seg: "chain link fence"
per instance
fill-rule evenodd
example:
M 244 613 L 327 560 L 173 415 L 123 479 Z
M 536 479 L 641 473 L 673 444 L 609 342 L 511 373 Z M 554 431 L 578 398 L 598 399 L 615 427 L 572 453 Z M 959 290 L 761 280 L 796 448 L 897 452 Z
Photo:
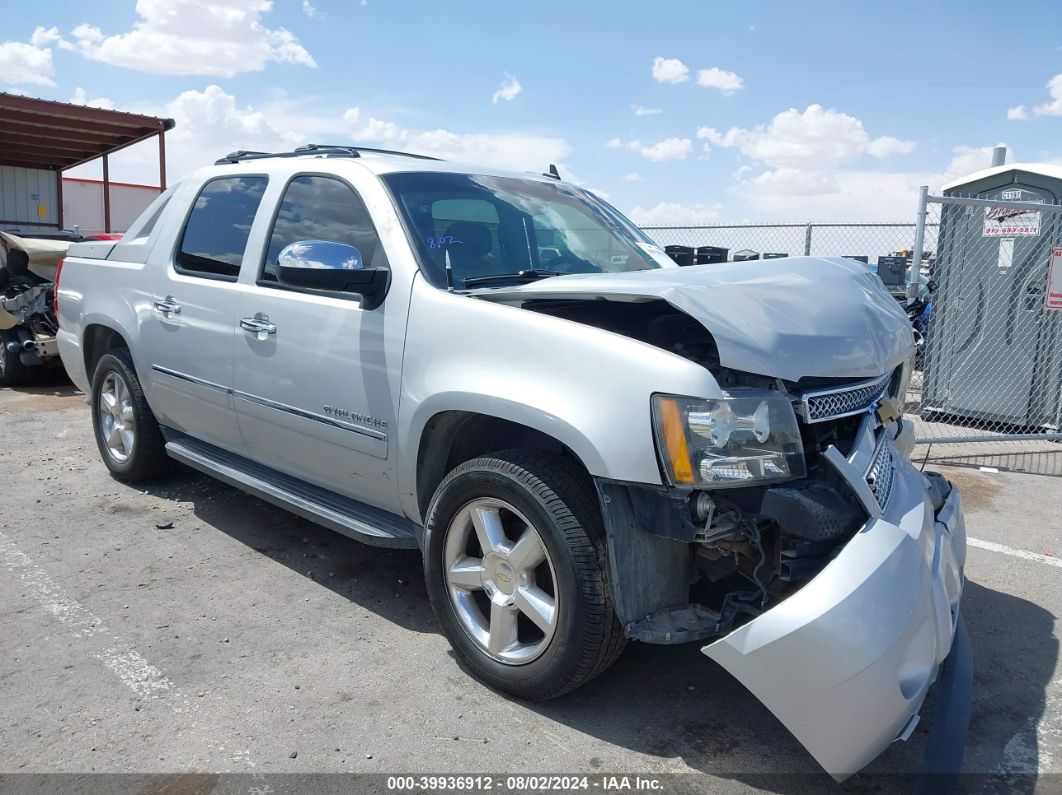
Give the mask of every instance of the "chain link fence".
M 694 248 L 707 246 L 727 249 L 727 258 L 770 258 L 777 255 L 793 256 L 804 255 L 864 258 L 868 265 L 875 267 L 880 257 L 911 250 L 917 225 L 912 223 L 788 223 L 784 224 L 721 224 L 690 226 L 647 226 L 642 229 L 661 246 L 684 246 Z
M 925 309 L 915 323 L 924 336 L 906 408 L 928 459 L 1062 475 L 1062 282 L 1062 206 L 1047 203 L 954 196 L 927 196 L 924 191 L 918 219 L 925 224 L 922 250 L 934 253 L 930 258 L 913 254 L 912 263 L 931 283 L 932 293 L 920 285 L 907 296 L 917 301 L 919 288 Z M 1057 275 L 1052 286 L 1050 276 L 1053 264 Z
M 1062 205 L 930 195 L 923 189 L 917 223 L 818 224 L 726 224 L 643 227 L 660 246 L 687 246 L 695 260 L 698 254 L 734 260 L 804 255 L 853 257 L 865 262 L 880 274 L 899 301 L 912 308 L 921 341 L 904 412 L 915 425 L 919 445 L 915 456 L 933 461 L 1062 475 L 1062 304 L 1054 311 L 1048 285 L 1050 264 L 1057 248 L 1058 276 L 1053 286 L 1057 301 L 1062 298 Z

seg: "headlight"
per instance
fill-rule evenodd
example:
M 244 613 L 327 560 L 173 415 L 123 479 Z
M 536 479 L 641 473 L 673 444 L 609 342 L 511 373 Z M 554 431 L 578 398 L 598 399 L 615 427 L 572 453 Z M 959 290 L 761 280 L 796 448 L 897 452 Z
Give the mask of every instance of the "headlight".
M 788 480 L 805 476 L 805 464 L 799 428 L 789 399 L 774 392 L 748 389 L 735 391 L 720 399 L 702 399 L 664 395 L 653 396 L 653 422 L 658 450 L 671 484 L 696 485 L 705 488 L 735 487 Z

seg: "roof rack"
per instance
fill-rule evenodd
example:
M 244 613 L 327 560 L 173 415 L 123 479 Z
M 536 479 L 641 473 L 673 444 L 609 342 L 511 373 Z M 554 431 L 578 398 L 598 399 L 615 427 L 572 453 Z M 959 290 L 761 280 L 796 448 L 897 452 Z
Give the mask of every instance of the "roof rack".
M 273 153 L 243 150 L 237 150 L 216 161 L 214 165 L 232 164 L 240 162 L 262 159 L 296 157 L 310 155 L 320 155 L 324 157 L 346 157 L 355 158 L 360 157 L 362 153 L 382 154 L 436 161 L 440 159 L 424 155 L 405 152 L 352 145 L 307 144 L 299 147 L 289 152 L 281 152 Z

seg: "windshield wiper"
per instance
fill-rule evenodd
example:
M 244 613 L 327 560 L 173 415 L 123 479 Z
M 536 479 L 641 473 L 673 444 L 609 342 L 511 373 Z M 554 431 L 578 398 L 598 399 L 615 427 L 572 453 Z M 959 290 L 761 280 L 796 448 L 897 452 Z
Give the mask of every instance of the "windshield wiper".
M 561 272 L 538 268 L 531 268 L 512 273 L 493 274 L 468 278 L 463 279 L 463 287 L 468 288 L 478 285 L 496 282 L 528 281 L 528 282 L 555 276 L 563 275 Z

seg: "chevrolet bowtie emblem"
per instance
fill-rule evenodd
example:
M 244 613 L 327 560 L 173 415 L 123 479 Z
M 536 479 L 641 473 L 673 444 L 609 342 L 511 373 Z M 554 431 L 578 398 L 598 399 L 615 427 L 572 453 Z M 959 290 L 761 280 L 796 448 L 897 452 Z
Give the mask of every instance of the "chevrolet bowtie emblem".
M 902 411 L 896 401 L 889 397 L 884 397 L 879 400 L 878 404 L 877 413 L 880 421 L 884 423 L 893 420 L 901 419 Z

